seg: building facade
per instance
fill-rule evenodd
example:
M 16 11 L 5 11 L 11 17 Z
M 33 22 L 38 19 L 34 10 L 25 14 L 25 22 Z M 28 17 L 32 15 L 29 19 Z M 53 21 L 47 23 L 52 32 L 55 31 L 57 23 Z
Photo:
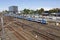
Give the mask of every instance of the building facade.
M 18 6 L 10 6 L 9 9 L 9 13 L 17 14 L 18 12 Z

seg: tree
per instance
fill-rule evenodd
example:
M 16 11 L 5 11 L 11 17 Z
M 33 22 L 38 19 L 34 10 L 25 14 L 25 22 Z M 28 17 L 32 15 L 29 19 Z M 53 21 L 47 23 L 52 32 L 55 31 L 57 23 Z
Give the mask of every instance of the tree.
M 27 9 L 23 9 L 25 10 L 19 11 L 23 14 L 34 14 L 36 12 L 33 10 Z
M 58 13 L 60 9 L 56 8 L 49 10 L 49 13 Z
M 38 9 L 38 13 L 40 14 L 44 13 L 44 9 L 42 7 L 39 11 Z
M 53 10 L 49 10 L 49 13 L 53 13 Z
M 5 10 L 3 11 L 1 12 L 3 13 L 9 13 L 9 11 Z
M 23 14 L 29 14 L 30 12 L 30 10 L 28 9 L 24 9 L 23 12 Z
M 35 14 L 35 11 L 34 10 L 30 10 L 30 14 Z

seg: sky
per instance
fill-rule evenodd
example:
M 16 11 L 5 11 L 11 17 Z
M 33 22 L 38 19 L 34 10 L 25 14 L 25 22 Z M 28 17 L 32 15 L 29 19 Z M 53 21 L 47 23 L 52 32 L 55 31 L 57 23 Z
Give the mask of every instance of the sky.
M 0 0 L 0 11 L 7 10 L 8 10 L 8 7 L 11 6 L 18 6 L 18 9 L 21 10 L 26 9 L 24 8 L 30 9 L 37 10 L 35 9 L 45 8 L 43 9 L 48 10 L 54 8 L 60 8 L 60 0 Z

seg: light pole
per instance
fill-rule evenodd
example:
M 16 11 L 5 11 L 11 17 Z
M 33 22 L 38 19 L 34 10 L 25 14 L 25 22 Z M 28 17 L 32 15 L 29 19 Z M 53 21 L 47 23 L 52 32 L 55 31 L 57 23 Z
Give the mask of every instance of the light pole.
M 1 26 L 2 30 L 2 35 L 1 38 L 2 36 L 1 40 L 5 40 L 5 32 L 3 24 L 4 24 L 3 21 L 3 13 L 1 16 L 1 24 L 2 28 Z

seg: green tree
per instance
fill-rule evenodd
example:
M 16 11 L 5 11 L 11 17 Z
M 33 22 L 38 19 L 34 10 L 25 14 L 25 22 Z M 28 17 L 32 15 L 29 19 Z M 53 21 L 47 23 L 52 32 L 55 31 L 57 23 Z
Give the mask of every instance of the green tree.
M 44 13 L 44 9 L 42 7 L 39 11 L 38 9 L 38 13 L 40 14 Z
M 58 13 L 59 9 L 58 8 L 54 8 L 54 9 L 49 10 L 49 13 Z
M 3 11 L 1 12 L 3 13 L 9 13 L 9 11 L 5 10 Z
M 34 14 L 36 12 L 34 10 L 26 9 L 23 10 L 19 12 L 22 14 Z
M 30 12 L 30 10 L 28 9 L 24 9 L 23 12 L 23 14 L 29 14 Z
M 30 14 L 35 14 L 35 11 L 34 10 L 30 10 Z

